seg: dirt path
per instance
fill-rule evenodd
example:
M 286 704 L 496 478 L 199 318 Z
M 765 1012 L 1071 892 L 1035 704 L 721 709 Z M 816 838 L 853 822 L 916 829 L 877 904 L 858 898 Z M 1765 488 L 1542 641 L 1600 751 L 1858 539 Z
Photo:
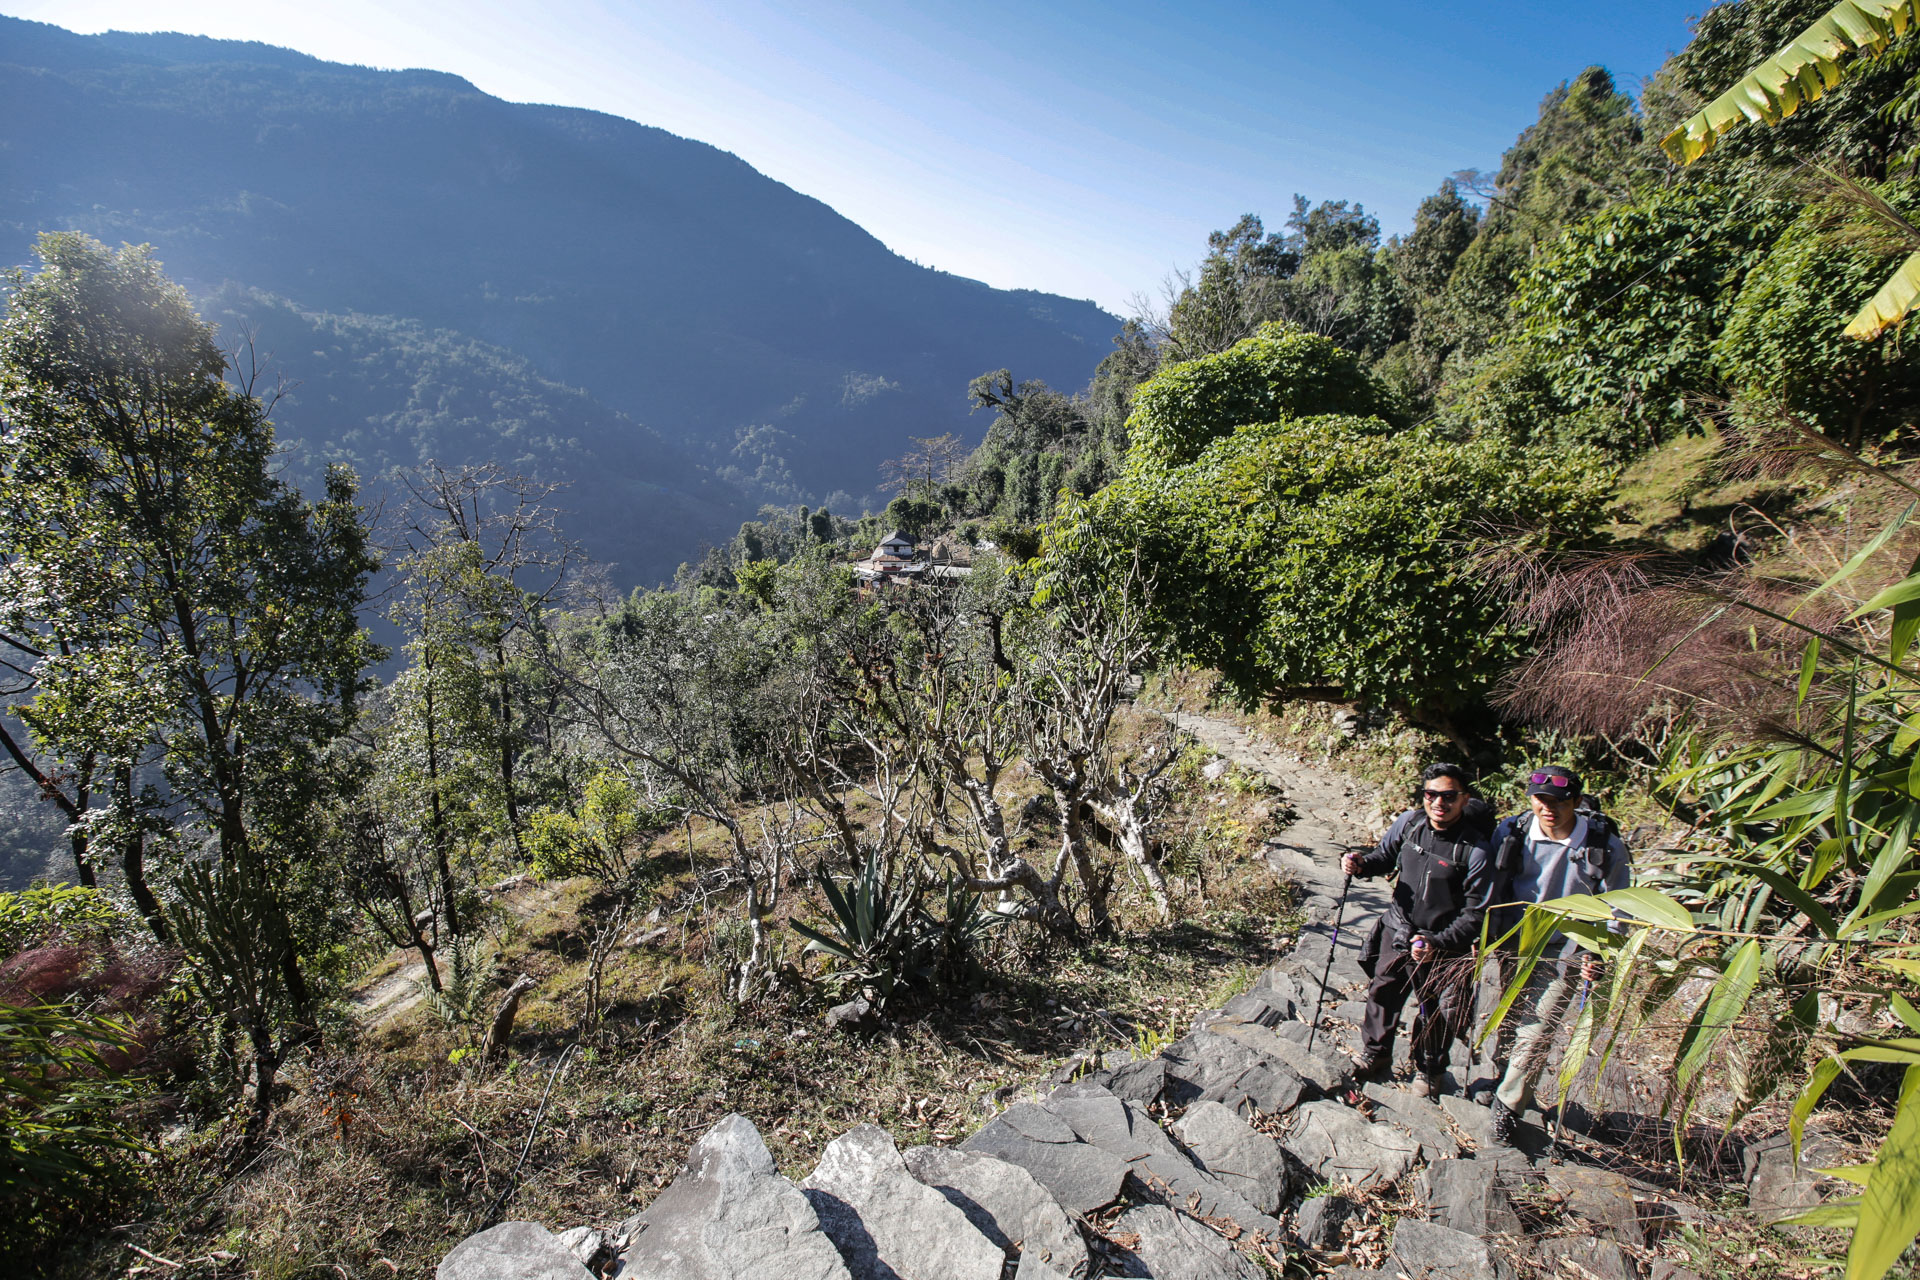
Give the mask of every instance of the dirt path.
M 1394 801 L 1381 790 L 1264 741 L 1230 721 L 1193 712 L 1157 712 L 1208 750 L 1266 778 L 1282 792 L 1297 814 L 1295 821 L 1266 844 L 1266 857 L 1277 873 L 1303 887 L 1306 922 L 1300 947 L 1325 957 L 1344 881 L 1338 862 L 1345 851 L 1371 849 L 1379 835 L 1366 821 L 1381 809 L 1394 812 Z M 1359 1049 L 1358 1024 L 1364 1005 L 1366 979 L 1358 965 L 1358 954 L 1370 928 L 1389 901 L 1390 884 L 1382 880 L 1354 880 L 1339 925 L 1327 982 L 1326 1011 L 1333 1016 L 1321 1024 L 1338 1045 L 1350 1052 Z M 1498 1076 L 1489 1060 L 1472 1058 L 1464 1045 L 1455 1045 L 1452 1073 L 1461 1088 L 1480 1076 Z M 1409 1040 L 1403 1035 L 1396 1038 L 1396 1053 L 1404 1060 Z
M 368 982 L 354 992 L 350 1002 L 354 1018 L 364 1026 L 371 1027 L 398 1017 L 421 1003 L 428 991 L 426 966 L 413 948 L 403 948 L 390 953 L 382 962 L 382 966 L 397 966 L 384 976 Z M 522 920 L 529 919 L 558 899 L 560 891 L 557 887 L 523 880 L 505 887 L 495 886 L 496 901 Z

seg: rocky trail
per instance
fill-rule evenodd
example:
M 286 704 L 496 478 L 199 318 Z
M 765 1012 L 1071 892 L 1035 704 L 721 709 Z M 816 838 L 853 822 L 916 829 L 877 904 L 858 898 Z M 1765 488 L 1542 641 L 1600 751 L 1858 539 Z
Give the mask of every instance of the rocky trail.
M 1354 882 L 1329 967 L 1328 936 L 1341 889 L 1340 854 L 1372 843 L 1378 793 L 1256 740 L 1228 722 L 1183 713 L 1168 717 L 1216 754 L 1271 779 L 1298 816 L 1265 850 L 1275 872 L 1301 885 L 1308 921 L 1298 945 L 1245 992 L 1197 1018 L 1188 1034 L 1145 1058 L 1126 1052 L 1068 1064 L 953 1147 L 898 1147 L 886 1130 L 865 1124 L 829 1143 L 813 1171 L 797 1185 L 780 1174 L 750 1121 L 730 1115 L 697 1141 L 681 1174 L 646 1209 L 620 1225 L 553 1234 L 533 1223 L 506 1223 L 464 1240 L 442 1261 L 437 1279 L 644 1280 L 1050 1280 L 1111 1275 L 1179 1280 L 1252 1280 L 1306 1263 L 1341 1280 L 1498 1280 L 1548 1274 L 1580 1280 L 1692 1280 L 1663 1242 L 1683 1224 L 1713 1217 L 1602 1138 L 1650 1112 L 1630 1072 L 1580 1085 L 1591 1104 L 1568 1109 L 1568 1141 L 1550 1144 L 1542 1115 L 1528 1113 L 1512 1147 L 1491 1141 L 1490 1112 L 1461 1096 L 1471 1074 L 1492 1072 L 1456 1044 L 1452 1088 L 1434 1100 L 1395 1084 L 1369 1084 L 1356 1095 L 1350 1059 L 1364 990 L 1358 946 L 1387 899 L 1380 882 Z M 1749 1190 L 1757 1209 L 1811 1194 L 1776 1141 L 1748 1152 Z M 1330 974 L 1319 1030 L 1309 1028 L 1324 969 Z

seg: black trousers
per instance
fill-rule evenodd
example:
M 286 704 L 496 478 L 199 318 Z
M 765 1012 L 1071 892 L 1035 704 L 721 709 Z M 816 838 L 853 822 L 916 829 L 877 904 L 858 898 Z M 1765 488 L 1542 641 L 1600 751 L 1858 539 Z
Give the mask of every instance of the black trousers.
M 1390 1058 L 1400 1013 L 1411 995 L 1422 1013 L 1414 1019 L 1412 1056 L 1417 1069 L 1435 1074 L 1446 1069 L 1452 1041 L 1465 1026 L 1463 1018 L 1472 1015 L 1470 1006 L 1462 1010 L 1460 981 L 1444 982 L 1438 976 L 1446 962 L 1460 960 L 1462 952 L 1434 952 L 1428 960 L 1416 966 L 1407 951 L 1383 949 L 1370 985 L 1362 1025 L 1366 1056 L 1371 1059 Z

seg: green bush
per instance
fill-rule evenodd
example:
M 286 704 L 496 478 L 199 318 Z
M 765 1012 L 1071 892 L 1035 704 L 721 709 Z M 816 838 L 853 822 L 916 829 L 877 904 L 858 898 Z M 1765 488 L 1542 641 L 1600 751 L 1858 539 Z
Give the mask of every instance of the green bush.
M 1920 396 L 1920 368 L 1897 333 L 1870 343 L 1846 337 L 1842 330 L 1909 251 L 1904 245 L 1882 248 L 1833 231 L 1830 211 L 1817 207 L 1802 214 L 1747 277 L 1734 302 L 1715 353 L 1728 380 L 1738 389 L 1759 392 L 1777 399 L 1831 435 L 1856 443 L 1912 423 Z M 1889 186 L 1882 193 L 1902 204 L 1902 190 Z
M 56 937 L 101 935 L 125 921 L 120 912 L 99 891 L 81 886 L 37 884 L 16 892 L 0 892 L 0 958 L 43 944 Z
M 1166 367 L 1138 388 L 1128 425 L 1128 467 L 1138 470 L 1162 470 L 1191 462 L 1211 443 L 1244 424 L 1331 414 L 1392 418 L 1397 411 L 1392 396 L 1367 370 L 1358 357 L 1321 336 L 1270 322 L 1227 351 Z
M 119 1116 L 143 1091 L 139 1082 L 112 1068 L 113 1056 L 133 1043 L 133 1033 L 126 1024 L 54 1005 L 24 1007 L 0 1003 L 0 1142 L 0 1250 L 17 1263 L 55 1247 L 138 1188 L 143 1168 L 136 1156 L 144 1149 Z
M 1606 448 L 1617 457 L 1626 457 L 1686 429 L 1694 417 L 1688 398 L 1725 391 L 1713 350 L 1743 282 L 1794 214 L 1787 202 L 1702 184 L 1659 190 L 1638 201 L 1609 208 L 1570 227 L 1519 277 L 1513 308 L 1530 355 L 1565 411 L 1580 415 L 1578 438 Z
M 1430 428 L 1391 434 L 1377 418 L 1320 417 L 1244 426 L 1209 445 L 1191 464 L 1164 471 L 1136 470 L 1089 502 L 1085 517 L 1056 521 L 1054 537 L 1096 536 L 1139 549 L 1154 579 L 1153 609 L 1170 656 L 1219 670 L 1242 700 L 1252 701 L 1302 691 L 1439 715 L 1473 700 L 1528 647 L 1467 559 L 1472 541 L 1490 526 L 1548 526 L 1557 537 L 1576 537 L 1596 524 L 1610 490 L 1611 472 L 1597 452 L 1580 448 L 1525 449 L 1495 435 L 1455 441 Z
M 610 887 L 629 888 L 641 871 L 639 841 L 642 834 L 659 828 L 660 816 L 644 808 L 631 782 L 616 769 L 606 768 L 589 778 L 576 814 L 553 809 L 535 813 L 528 824 L 527 843 L 536 874 L 544 878 L 591 877 Z

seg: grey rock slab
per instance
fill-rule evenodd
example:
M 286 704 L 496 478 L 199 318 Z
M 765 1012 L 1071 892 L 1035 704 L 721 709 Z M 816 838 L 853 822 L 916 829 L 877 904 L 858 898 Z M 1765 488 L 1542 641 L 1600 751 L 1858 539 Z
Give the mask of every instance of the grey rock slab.
M 1407 1132 L 1420 1143 L 1424 1158 L 1429 1161 L 1461 1155 L 1461 1146 L 1444 1111 L 1428 1098 L 1421 1098 L 1398 1086 L 1369 1082 L 1362 1089 L 1373 1106 L 1375 1121 L 1394 1124 Z
M 1544 1152 L 1549 1144 L 1545 1132 L 1534 1125 L 1521 1124 L 1516 1128 L 1514 1145 L 1503 1145 L 1493 1142 L 1491 1110 L 1458 1095 L 1446 1094 L 1438 1097 L 1438 1105 L 1460 1130 L 1466 1133 L 1476 1147 L 1476 1158 L 1509 1167 L 1529 1168 L 1536 1157 Z
M 1231 1038 L 1286 1065 L 1297 1075 L 1322 1094 L 1330 1097 L 1342 1095 L 1353 1084 L 1352 1063 L 1335 1052 L 1325 1035 L 1314 1035 L 1315 1047 L 1311 1050 L 1305 1048 L 1311 1029 L 1303 1022 L 1284 1023 L 1274 1030 L 1250 1024 L 1223 1022 L 1211 1029 L 1213 1033 Z
M 1292 973 L 1278 968 L 1268 968 L 1255 982 L 1251 990 L 1256 993 L 1261 993 L 1268 1003 L 1278 1008 L 1292 1007 L 1294 1011 L 1290 1016 L 1297 1018 L 1305 1017 L 1310 1012 L 1313 1000 L 1307 989 L 1303 987 Z
M 1250 991 L 1233 997 L 1224 1004 L 1221 1011 L 1225 1015 L 1263 1026 L 1271 1027 L 1294 1016 L 1291 1002 L 1278 1003 L 1266 998 L 1264 993 Z
M 1070 1213 L 1088 1213 L 1117 1199 L 1129 1170 L 1127 1163 L 1107 1152 L 1080 1141 L 1070 1125 L 1035 1103 L 1019 1103 L 994 1118 L 960 1145 L 962 1150 L 993 1156 L 1027 1170 Z
M 1260 1052 L 1231 1037 L 1219 1035 L 1210 1030 L 1186 1038 L 1167 1047 L 1162 1056 L 1165 1078 L 1164 1096 L 1172 1104 L 1185 1106 L 1201 1100 L 1218 1101 L 1244 1116 L 1256 1110 L 1267 1115 L 1288 1112 L 1310 1093 L 1308 1084 L 1283 1061 Z
M 1448 1158 L 1433 1162 L 1421 1174 L 1420 1196 L 1433 1220 L 1444 1226 L 1476 1236 L 1520 1234 L 1522 1224 L 1501 1180 L 1499 1166 L 1487 1161 Z
M 1389 1266 L 1385 1270 L 1402 1274 L 1410 1280 L 1510 1280 L 1514 1273 L 1511 1264 L 1491 1245 L 1475 1236 L 1434 1223 L 1402 1218 L 1395 1227 Z
M 1226 1184 L 1264 1214 L 1274 1214 L 1287 1195 L 1289 1180 L 1287 1163 L 1274 1139 L 1253 1129 L 1231 1109 L 1218 1102 L 1203 1101 L 1192 1104 L 1174 1125 L 1174 1134 L 1205 1170 Z
M 1639 1269 L 1633 1257 L 1618 1241 L 1587 1236 L 1559 1236 L 1539 1240 L 1532 1245 L 1535 1256 L 1554 1274 L 1571 1274 L 1594 1280 L 1639 1280 Z
M 966 1215 L 969 1221 L 1010 1259 L 1018 1255 L 1024 1268 L 1029 1257 L 1065 1276 L 1084 1275 L 1089 1262 L 1084 1240 L 1052 1194 L 1023 1168 L 992 1156 L 950 1148 L 920 1145 L 902 1153 L 906 1166 L 916 1179 L 939 1192 Z
M 1140 1061 L 1129 1062 L 1094 1073 L 1090 1078 L 1121 1098 L 1149 1106 L 1159 1099 L 1166 1085 L 1167 1074 L 1165 1061 L 1158 1056 Z
M 1202 1217 L 1230 1219 L 1242 1229 L 1278 1239 L 1282 1224 L 1255 1206 L 1228 1184 L 1207 1172 L 1138 1106 L 1122 1101 L 1096 1085 L 1083 1081 L 1061 1087 L 1048 1097 L 1046 1107 L 1067 1121 L 1085 1142 L 1125 1160 L 1137 1184 L 1152 1196 Z
M 1405 1176 L 1420 1152 L 1418 1141 L 1391 1125 L 1370 1123 L 1349 1107 L 1337 1102 L 1321 1101 L 1303 1105 L 1291 1115 L 1284 1145 L 1323 1181 L 1346 1181 L 1361 1189 L 1393 1184 Z
M 1295 1229 L 1301 1243 L 1307 1248 L 1323 1252 L 1335 1251 L 1343 1241 L 1345 1224 L 1353 1215 L 1355 1207 L 1352 1201 L 1337 1193 L 1310 1198 L 1302 1202 L 1296 1214 Z
M 1264 1280 L 1264 1271 L 1235 1250 L 1219 1233 L 1186 1215 L 1159 1205 L 1140 1205 L 1124 1212 L 1108 1233 L 1134 1240 L 1123 1259 L 1123 1275 L 1160 1280 Z
M 617 1275 L 622 1280 L 849 1280 L 849 1273 L 834 1242 L 823 1232 L 809 1199 L 779 1172 L 758 1133 L 743 1115 L 727 1115 L 694 1145 L 682 1172 L 647 1208 L 623 1225 L 627 1241 Z
M 1561 1195 L 1566 1209 L 1590 1222 L 1603 1233 L 1624 1244 L 1639 1248 L 1646 1243 L 1644 1230 L 1639 1222 L 1632 1187 L 1624 1176 L 1614 1171 L 1569 1165 L 1548 1166 L 1544 1171 L 1548 1185 Z
M 1051 1264 L 1040 1259 L 1039 1254 L 1026 1254 L 1022 1253 L 1012 1280 L 1075 1280 L 1075 1278 L 1054 1268 Z
M 1821 1178 L 1812 1170 L 1843 1162 L 1830 1139 L 1809 1133 L 1803 1143 L 1800 1163 L 1795 1164 L 1788 1134 L 1781 1133 L 1749 1145 L 1742 1153 L 1750 1209 L 1764 1221 L 1790 1215 L 1821 1203 Z
M 610 1257 L 612 1250 L 612 1242 L 605 1232 L 581 1225 L 559 1234 L 557 1239 L 572 1255 L 591 1271 L 596 1269 L 600 1263 Z
M 913 1177 L 887 1131 L 865 1123 L 829 1143 L 801 1188 L 818 1216 L 821 1228 L 838 1248 L 854 1280 L 998 1280 L 1007 1255 L 941 1192 Z
M 527 1222 L 507 1222 L 466 1238 L 445 1256 L 436 1268 L 436 1280 L 594 1280 L 592 1275 L 562 1242 L 541 1225 Z

